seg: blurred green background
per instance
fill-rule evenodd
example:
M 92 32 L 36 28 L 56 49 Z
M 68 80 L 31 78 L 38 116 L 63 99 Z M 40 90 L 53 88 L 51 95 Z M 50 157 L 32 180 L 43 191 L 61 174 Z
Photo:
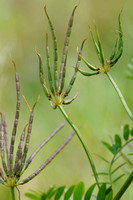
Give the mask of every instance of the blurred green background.
M 118 29 L 118 14 L 122 9 L 122 23 L 124 39 L 124 50 L 123 55 L 116 66 L 111 71 L 111 73 L 127 100 L 129 106 L 132 110 L 132 103 L 133 99 L 132 90 L 132 86 L 133 82 L 125 77 L 125 72 L 128 64 L 133 57 L 133 14 L 132 10 L 133 4 L 133 0 L 100 0 L 27 0 L 29 1 L 21 0 L 0 0 L 0 110 L 4 111 L 7 120 L 9 137 L 11 136 L 16 104 L 16 97 L 13 65 L 11 61 L 13 59 L 17 66 L 17 70 L 19 74 L 21 91 L 21 107 L 18 131 L 16 141 L 16 146 L 24 126 L 27 122 L 30 113 L 22 97 L 23 94 L 27 98 L 28 102 L 31 107 L 39 95 L 41 97 L 36 107 L 31 140 L 29 154 L 64 120 L 58 110 L 53 110 L 45 96 L 39 81 L 38 72 L 38 59 L 35 52 L 35 48 L 42 56 L 45 68 L 46 67 L 45 46 L 45 33 L 49 32 L 49 39 L 51 54 L 53 53 L 52 41 L 48 23 L 43 8 L 46 4 L 47 10 L 56 30 L 57 42 L 58 40 L 59 59 L 61 57 L 67 25 L 73 9 L 75 5 L 79 5 L 75 13 L 74 22 L 70 42 L 67 67 L 67 72 L 66 85 L 67 85 L 74 70 L 70 66 L 75 65 L 77 58 L 77 47 L 80 47 L 82 40 L 87 38 L 84 48 L 83 55 L 89 62 L 95 65 L 99 64 L 91 38 L 89 31 L 88 24 L 92 27 L 96 24 L 98 28 L 104 50 L 105 57 L 109 58 L 113 46 L 115 41 L 115 33 Z M 106 169 L 106 165 L 93 154 L 96 153 L 100 154 L 107 158 L 111 158 L 109 154 L 101 143 L 101 140 L 111 141 L 109 137 L 116 133 L 120 133 L 120 129 L 123 124 L 127 123 L 131 124 L 126 112 L 120 102 L 115 92 L 110 83 L 104 75 L 87 78 L 79 74 L 70 95 L 72 98 L 78 91 L 78 97 L 72 104 L 64 108 L 76 125 L 80 127 L 81 134 L 85 141 L 99 171 Z M 51 185 L 65 185 L 69 186 L 80 181 L 84 181 L 87 187 L 95 181 L 92 176 L 92 172 L 87 160 L 86 156 L 76 136 L 69 144 L 45 170 L 38 176 L 30 182 L 23 186 L 19 187 L 21 193 L 22 199 L 26 199 L 23 194 L 30 189 L 41 190 L 46 190 Z M 62 142 L 72 131 L 70 127 L 66 124 L 64 129 L 41 151 L 31 165 L 26 171 L 23 178 L 35 171 Z M 0 184 L 0 195 L 2 200 L 10 199 L 10 190 Z M 122 199 L 132 199 L 131 187 Z M 83 69 L 88 70 L 82 62 Z

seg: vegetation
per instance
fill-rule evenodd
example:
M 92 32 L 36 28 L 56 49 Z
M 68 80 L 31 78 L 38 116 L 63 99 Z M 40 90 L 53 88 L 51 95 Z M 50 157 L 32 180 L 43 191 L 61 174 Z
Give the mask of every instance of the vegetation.
M 89 28 L 97 55 L 101 65 L 101 67 L 90 64 L 82 55 L 85 40 L 84 39 L 78 52 L 77 61 L 75 66 L 73 66 L 74 72 L 66 89 L 64 88 L 65 84 L 67 64 L 69 41 L 73 24 L 74 16 L 77 6 L 74 7 L 69 21 L 65 39 L 61 61 L 60 70 L 58 70 L 58 56 L 57 41 L 54 27 L 45 6 L 44 9 L 48 21 L 52 36 L 54 52 L 53 61 L 54 59 L 53 69 L 51 66 L 50 55 L 48 41 L 48 34 L 46 34 L 46 46 L 47 73 L 46 75 L 41 56 L 37 51 L 37 55 L 39 59 L 39 76 L 42 87 L 46 97 L 50 102 L 53 109 L 58 109 L 73 130 L 71 134 L 57 149 L 34 173 L 30 174 L 27 178 L 21 179 L 22 175 L 29 166 L 33 159 L 49 140 L 51 140 L 60 129 L 64 126 L 64 122 L 49 135 L 33 152 L 27 160 L 33 120 L 33 112 L 38 99 L 31 109 L 24 96 L 23 97 L 30 112 L 29 122 L 25 125 L 20 138 L 16 154 L 14 157 L 15 141 L 19 117 L 20 105 L 20 88 L 18 75 L 14 61 L 13 62 L 15 70 L 15 74 L 17 98 L 16 111 L 10 145 L 9 144 L 9 137 L 7 133 L 7 125 L 4 113 L 0 112 L 1 117 L 0 130 L 0 152 L 2 164 L 2 168 L 0 168 L 0 183 L 11 188 L 12 199 L 15 200 L 15 196 L 14 189 L 30 181 L 44 169 L 68 143 L 75 134 L 79 140 L 86 155 L 89 162 L 88 168 L 91 167 L 94 178 L 93 183 L 85 190 L 85 183 L 82 181 L 69 187 L 63 185 L 58 187 L 52 186 L 46 191 L 37 191 L 31 190 L 31 192 L 26 193 L 25 196 L 31 199 L 38 200 L 52 199 L 57 200 L 59 199 L 66 200 L 70 199 L 77 200 L 85 199 L 84 200 L 94 199 L 101 200 L 120 200 L 125 192 L 126 193 L 133 180 L 133 162 L 132 158 L 133 142 L 133 128 L 127 124 L 122 127 L 122 133 L 116 134 L 111 138 L 111 143 L 104 141 L 101 142 L 111 154 L 112 156 L 110 160 L 99 154 L 95 155 L 102 160 L 102 162 L 108 167 L 103 171 L 99 171 L 98 166 L 96 166 L 85 142 L 82 137 L 78 127 L 72 121 L 63 108 L 63 106 L 71 104 L 76 99 L 77 95 L 70 99 L 66 99 L 71 91 L 73 87 L 78 73 L 82 75 L 82 78 L 96 76 L 105 74 L 115 90 L 129 117 L 132 122 L 133 120 L 133 115 L 126 102 L 118 86 L 110 74 L 110 70 L 114 67 L 121 57 L 123 52 L 123 35 L 121 21 L 121 12 L 118 17 L 118 31 L 116 40 L 109 59 L 105 59 L 99 34 L 96 25 L 95 30 L 97 42 L 90 27 Z M 90 71 L 85 71 L 80 68 L 81 60 L 88 67 Z M 119 183 L 121 179 L 124 180 L 122 185 L 115 192 L 114 185 Z M 128 77 L 132 78 L 132 64 L 129 67 Z M 27 134 L 25 133 L 27 128 Z

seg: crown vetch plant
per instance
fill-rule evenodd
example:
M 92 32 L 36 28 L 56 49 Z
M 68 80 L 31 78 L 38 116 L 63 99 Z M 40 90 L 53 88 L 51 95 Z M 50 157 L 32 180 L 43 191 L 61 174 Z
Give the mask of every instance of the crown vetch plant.
M 56 40 L 55 31 L 45 6 L 44 9 L 46 15 L 48 20 L 52 35 L 54 50 L 54 77 L 52 77 L 50 65 L 50 61 L 48 43 L 48 36 L 46 33 L 46 53 L 47 61 L 48 77 L 51 93 L 50 93 L 46 84 L 45 78 L 44 75 L 44 71 L 40 54 L 37 53 L 37 54 L 39 58 L 39 78 L 45 94 L 54 109 L 59 108 L 64 117 L 72 128 L 76 134 L 82 146 L 83 147 L 89 161 L 95 178 L 98 186 L 99 188 L 98 182 L 98 178 L 95 166 L 91 156 L 85 144 L 85 143 L 81 137 L 79 131 L 72 121 L 68 116 L 62 106 L 62 104 L 66 105 L 71 103 L 75 98 L 75 97 L 69 100 L 64 100 L 68 95 L 70 92 L 75 81 L 76 77 L 79 67 L 81 59 L 82 51 L 85 40 L 82 42 L 80 50 L 78 54 L 78 56 L 76 64 L 74 73 L 66 90 L 63 93 L 65 79 L 66 73 L 66 64 L 68 52 L 69 39 L 71 34 L 71 30 L 73 23 L 74 14 L 77 7 L 76 5 L 74 8 L 72 14 L 69 21 L 65 39 L 61 62 L 60 73 L 58 77 L 58 72 L 57 68 L 58 64 L 57 41 Z M 54 85 L 53 82 L 53 78 L 54 80 Z
M 90 29 L 91 36 L 100 62 L 102 67 L 93 66 L 84 59 L 82 55 L 83 46 L 85 41 L 82 42 L 78 56 L 74 72 L 68 86 L 64 90 L 65 83 L 67 60 L 69 42 L 73 21 L 74 15 L 77 5 L 73 10 L 71 17 L 69 21 L 62 54 L 60 70 L 58 75 L 58 58 L 57 43 L 54 28 L 45 6 L 44 9 L 51 30 L 54 49 L 54 65 L 53 76 L 51 71 L 49 51 L 48 40 L 48 34 L 46 34 L 46 52 L 49 87 L 47 86 L 44 75 L 45 75 L 40 54 L 37 53 L 39 60 L 39 77 L 45 94 L 54 109 L 58 108 L 74 131 L 70 135 L 57 149 L 37 170 L 21 181 L 21 175 L 23 174 L 39 151 L 49 142 L 64 125 L 64 123 L 61 124 L 35 149 L 28 159 L 27 158 L 32 127 L 33 119 L 33 112 L 37 102 L 33 106 L 31 110 L 25 98 L 24 99 L 30 111 L 29 121 L 25 126 L 22 132 L 15 157 L 15 154 L 14 150 L 20 109 L 20 90 L 18 74 L 16 70 L 16 67 L 14 62 L 16 86 L 17 98 L 16 111 L 11 140 L 9 145 L 6 120 L 3 112 L 0 112 L 1 121 L 0 122 L 0 155 L 2 163 L 2 167 L 0 169 L 0 183 L 11 188 L 12 199 L 15 200 L 14 188 L 19 185 L 23 185 L 31 180 L 43 170 L 52 160 L 65 146 L 71 139 L 75 133 L 76 133 L 84 149 L 92 169 L 95 179 L 95 183 L 93 184 L 85 191 L 85 187 L 83 182 L 81 182 L 68 188 L 64 185 L 57 188 L 53 186 L 46 192 L 38 192 L 32 191 L 32 193 L 26 193 L 26 196 L 32 199 L 51 199 L 60 200 L 58 199 L 66 200 L 70 199 L 77 200 L 89 200 L 92 198 L 99 200 L 119 200 L 127 190 L 133 180 L 133 161 L 131 156 L 133 155 L 133 128 L 126 124 L 122 130 L 122 136 L 119 134 L 115 134 L 111 144 L 102 140 L 103 145 L 111 152 L 113 156 L 110 160 L 98 155 L 98 157 L 108 164 L 108 171 L 97 172 L 93 161 L 83 140 L 80 135 L 78 128 L 73 123 L 61 106 L 69 104 L 74 100 L 76 96 L 71 99 L 67 100 L 66 99 L 70 92 L 76 79 L 76 76 L 78 71 L 85 76 L 91 76 L 101 74 L 106 74 L 116 91 L 131 120 L 133 121 L 133 115 L 128 106 L 122 94 L 117 85 L 109 73 L 111 69 L 117 62 L 121 56 L 123 51 L 123 36 L 121 24 L 121 14 L 119 14 L 118 19 L 119 28 L 118 33 L 118 38 L 117 38 L 109 59 L 105 60 L 99 35 L 96 26 L 95 28 L 97 43 L 94 37 L 92 30 Z M 113 187 L 115 182 L 121 179 L 126 174 L 128 174 L 128 178 L 124 182 L 115 195 Z M 85 63 L 92 72 L 85 72 L 80 69 L 79 68 L 81 60 Z M 106 181 L 102 181 L 101 175 L 107 177 Z M 123 173 L 119 172 L 122 168 Z M 94 189 L 98 186 L 97 190 Z M 125 148 L 128 147 L 128 150 Z
M 21 176 L 28 167 L 30 163 L 31 163 L 33 159 L 46 143 L 55 136 L 55 135 L 64 125 L 64 121 L 63 123 L 59 125 L 59 127 L 54 130 L 53 133 L 38 146 L 28 159 L 27 160 L 27 156 L 31 134 L 33 119 L 33 112 L 37 102 L 33 105 L 32 110 L 29 108 L 31 113 L 30 114 L 29 120 L 28 124 L 26 124 L 20 137 L 20 142 L 19 140 L 18 148 L 16 153 L 15 162 L 14 161 L 14 151 L 15 141 L 17 130 L 19 116 L 20 108 L 20 90 L 18 72 L 17 74 L 15 63 L 13 62 L 15 70 L 16 89 L 17 93 L 17 101 L 15 118 L 13 128 L 10 146 L 9 145 L 7 130 L 7 125 L 4 113 L 0 112 L 1 119 L 0 126 L 0 156 L 1 156 L 3 171 L 1 167 L 0 170 L 0 183 L 11 188 L 12 195 L 12 199 L 15 199 L 14 188 L 18 186 L 18 185 L 22 185 L 28 182 L 41 172 L 52 160 L 65 146 L 71 139 L 75 133 L 73 132 L 59 147 L 38 169 L 33 173 L 23 180 L 20 180 Z M 27 135 L 26 132 L 26 127 L 27 129 Z

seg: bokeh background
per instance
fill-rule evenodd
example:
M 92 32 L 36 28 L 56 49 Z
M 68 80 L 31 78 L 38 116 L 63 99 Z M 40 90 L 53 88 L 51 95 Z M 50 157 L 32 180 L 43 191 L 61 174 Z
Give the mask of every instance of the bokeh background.
M 87 38 L 84 48 L 83 55 L 89 62 L 95 65 L 99 64 L 89 31 L 88 24 L 92 27 L 96 24 L 98 28 L 104 50 L 105 57 L 109 57 L 110 53 L 115 41 L 116 32 L 118 29 L 118 14 L 122 9 L 122 23 L 124 39 L 124 50 L 123 55 L 116 66 L 111 70 L 111 74 L 118 84 L 126 99 L 130 108 L 133 109 L 132 80 L 126 78 L 125 73 L 127 69 L 127 65 L 133 57 L 133 14 L 132 10 L 133 4 L 132 0 L 64 0 L 5 0 L 0 0 L 0 110 L 4 111 L 7 120 L 9 137 L 11 136 L 16 104 L 16 97 L 14 75 L 14 69 L 11 60 L 15 61 L 20 80 L 21 92 L 21 107 L 18 131 L 16 141 L 16 147 L 19 140 L 20 133 L 27 122 L 30 113 L 22 97 L 23 94 L 27 99 L 31 107 L 39 95 L 41 97 L 36 107 L 31 140 L 29 154 L 64 120 L 60 112 L 52 109 L 47 99 L 46 99 L 39 81 L 38 72 L 38 59 L 35 52 L 35 48 L 42 56 L 45 68 L 46 67 L 45 46 L 45 37 L 46 31 L 49 35 L 49 42 L 52 57 L 53 50 L 50 30 L 43 8 L 45 4 L 49 14 L 56 30 L 59 58 L 61 57 L 67 25 L 73 9 L 75 5 L 79 5 L 75 13 L 74 22 L 70 42 L 67 67 L 67 71 L 66 86 L 74 70 L 70 66 L 75 65 L 77 58 L 77 47 L 80 47 L 82 40 Z M 107 168 L 106 164 L 93 154 L 98 153 L 109 159 L 112 157 L 101 143 L 101 140 L 110 141 L 110 137 L 114 134 L 119 133 L 123 124 L 128 123 L 132 125 L 130 120 L 119 99 L 110 83 L 104 75 L 87 78 L 78 74 L 77 79 L 71 92 L 70 98 L 78 92 L 78 97 L 72 104 L 64 108 L 76 125 L 80 127 L 81 134 L 85 141 L 97 167 L 99 172 Z M 87 187 L 94 182 L 91 169 L 85 154 L 76 136 L 69 144 L 43 172 L 30 182 L 23 186 L 19 187 L 22 199 L 26 199 L 23 194 L 31 189 L 36 190 L 47 190 L 51 184 L 56 186 L 65 185 L 69 186 L 83 180 Z M 31 165 L 26 171 L 23 178 L 35 171 L 62 142 L 72 131 L 70 127 L 66 124 L 64 128 L 59 133 L 38 155 Z M 10 199 L 10 190 L 0 184 L 0 198 L 3 200 Z M 130 185 L 128 191 L 122 199 L 132 199 L 132 190 Z M 81 63 L 82 68 L 87 70 L 83 63 Z M 120 187 L 122 183 L 121 180 L 117 186 Z

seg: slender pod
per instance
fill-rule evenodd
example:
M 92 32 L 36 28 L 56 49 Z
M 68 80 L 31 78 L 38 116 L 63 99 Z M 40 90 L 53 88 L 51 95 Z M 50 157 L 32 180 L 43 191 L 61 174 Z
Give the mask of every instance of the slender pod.
M 99 47 L 96 41 L 95 41 L 93 33 L 89 25 L 89 28 L 92 38 L 96 51 L 100 62 L 101 62 L 100 51 Z
M 65 65 L 67 56 L 69 43 L 69 39 L 71 34 L 71 31 L 73 23 L 74 14 L 77 7 L 78 6 L 75 6 L 72 13 L 71 17 L 68 24 L 68 27 L 65 40 L 64 42 L 64 46 L 63 51 L 61 62 L 60 72 L 59 81 L 59 94 L 61 93 L 64 86 L 64 81 L 66 69 Z
M 37 55 L 39 59 L 39 75 L 40 81 L 42 85 L 44 92 L 47 98 L 48 97 L 50 99 L 51 99 L 51 95 L 49 93 L 48 89 L 46 85 L 46 82 L 44 78 L 44 69 L 43 69 L 41 55 L 37 53 Z
M 4 136 L 5 142 L 6 152 L 7 158 L 7 162 L 8 170 L 10 167 L 9 159 L 10 157 L 10 153 L 8 140 L 7 127 L 6 119 L 4 113 L 2 113 L 3 122 Z
M 113 49 L 112 50 L 110 57 L 110 59 L 111 61 L 114 57 L 116 53 L 118 45 L 118 38 L 116 38 L 116 41 Z
M 17 171 L 19 168 L 21 164 L 22 154 L 23 144 L 25 137 L 26 128 L 28 124 L 26 124 L 21 135 L 20 140 L 18 147 L 18 149 L 16 155 L 15 164 L 14 169 L 14 173 L 17 173 Z
M 49 53 L 48 40 L 48 34 L 46 34 L 46 52 L 47 62 L 48 76 L 49 81 L 50 89 L 53 95 L 55 94 L 55 91 L 54 90 L 52 78 L 50 66 L 50 58 Z
M 64 93 L 64 97 L 68 96 L 68 95 L 71 90 L 76 78 L 77 72 L 78 71 L 81 60 L 82 51 L 84 44 L 85 40 L 84 40 L 81 45 L 80 52 L 79 50 L 77 62 L 75 67 L 75 71 L 71 79 L 69 84 Z
M 19 116 L 20 106 L 20 90 L 19 79 L 18 74 L 16 70 L 16 66 L 14 62 L 15 61 L 13 61 L 15 72 L 16 87 L 17 97 L 16 111 L 14 123 L 12 134 L 10 146 L 10 169 L 9 173 L 12 174 L 13 172 L 13 162 L 14 146 L 16 133 L 17 129 Z
M 95 28 L 97 39 L 99 50 L 100 55 L 98 56 L 100 56 L 100 60 L 103 67 L 104 67 L 105 63 L 104 62 L 104 57 L 101 44 L 100 38 L 98 32 L 96 25 Z
M 54 53 L 54 81 L 55 89 L 56 93 L 58 89 L 58 60 L 57 45 L 57 41 L 55 33 L 55 30 L 53 26 L 49 16 L 46 9 L 46 5 L 44 8 L 44 10 L 46 15 L 49 23 L 53 39 Z
M 2 163 L 3 168 L 6 174 L 8 173 L 7 167 L 5 159 L 5 153 L 4 146 L 5 148 L 4 141 L 4 135 L 3 120 L 1 115 L 1 117 L 0 132 L 0 152 Z
M 99 74 L 99 71 L 92 73 L 84 71 L 80 69 L 77 70 L 83 75 L 86 76 L 91 76 Z
M 27 168 L 33 159 L 37 154 L 44 146 L 46 144 L 54 137 L 57 132 L 58 134 L 58 132 L 62 127 L 63 129 L 64 123 L 63 121 L 63 123 L 58 126 L 60 127 L 58 127 L 50 134 L 48 138 L 43 141 L 35 150 L 27 160 L 25 163 L 25 164 L 21 173 L 22 174 Z
M 30 116 L 28 126 L 27 134 L 25 144 L 23 153 L 21 163 L 21 165 L 17 173 L 17 174 L 21 174 L 20 173 L 22 170 L 25 163 L 25 162 L 27 155 L 28 152 L 30 139 L 32 127 L 33 119 L 33 113 L 35 106 L 37 102 L 33 105 L 33 106 Z
M 121 18 L 121 12 L 118 17 L 119 27 L 119 35 L 118 46 L 117 44 L 118 48 L 117 51 L 114 57 L 111 61 L 111 67 L 118 61 L 122 54 L 123 50 L 123 36 L 121 22 L 120 16 Z
M 120 36 L 116 39 L 115 44 L 112 50 L 110 57 L 110 60 L 106 59 L 106 63 L 104 57 L 104 56 L 100 39 L 96 26 L 95 25 L 95 29 L 97 40 L 97 42 L 96 42 L 92 31 L 90 27 L 89 27 L 92 38 L 96 51 L 97 55 L 102 66 L 102 68 L 97 66 L 95 67 L 87 62 L 81 55 L 81 58 L 88 68 L 93 71 L 97 71 L 97 73 L 95 73 L 85 72 L 80 69 L 77 70 L 83 75 L 86 76 L 91 76 L 99 74 L 105 74 L 109 72 L 112 66 L 116 64 L 117 60 L 118 61 L 122 54 L 123 50 L 123 36 L 121 22 L 121 12 L 118 17 L 119 31 L 118 35 Z
M 19 185 L 22 185 L 28 182 L 36 176 L 50 163 L 57 155 L 68 143 L 74 135 L 75 133 L 76 132 L 72 132 L 72 133 L 62 144 L 61 146 L 60 144 L 60 147 L 46 160 L 36 171 L 25 179 L 19 182 Z
M 76 99 L 77 95 L 77 94 L 72 98 L 67 100 L 63 100 L 62 104 L 64 105 L 68 105 L 69 104 Z
M 93 71 L 98 71 L 98 68 L 88 63 L 82 56 L 81 54 L 80 56 L 81 58 L 88 68 L 89 68 Z

